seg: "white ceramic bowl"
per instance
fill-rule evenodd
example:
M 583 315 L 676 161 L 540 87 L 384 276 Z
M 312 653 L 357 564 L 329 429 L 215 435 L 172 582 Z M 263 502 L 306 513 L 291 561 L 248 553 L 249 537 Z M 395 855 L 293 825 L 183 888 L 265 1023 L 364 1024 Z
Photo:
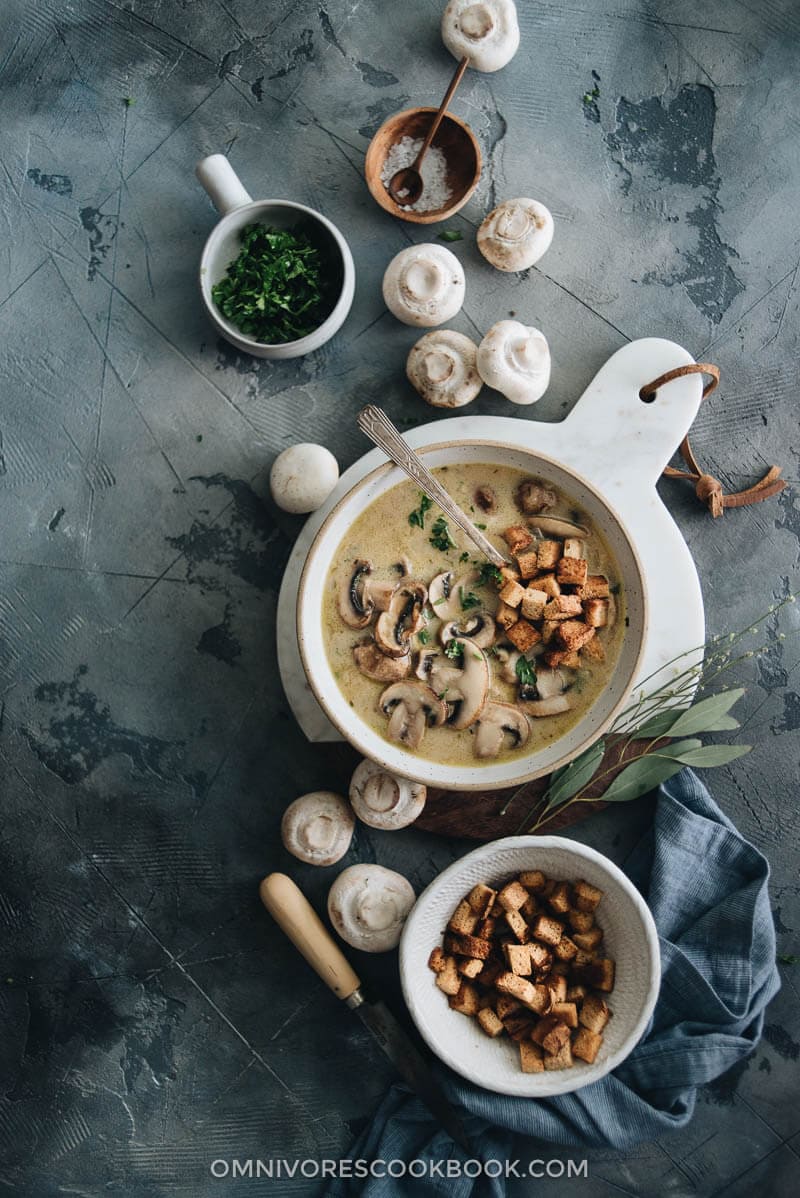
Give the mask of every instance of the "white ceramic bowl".
M 299 357 L 318 349 L 335 335 L 346 319 L 353 301 L 355 285 L 355 268 L 349 246 L 336 226 L 320 213 L 302 204 L 283 200 L 252 200 L 224 156 L 217 154 L 200 160 L 195 173 L 222 216 L 205 243 L 200 264 L 200 289 L 209 318 L 223 336 L 238 349 L 260 358 L 283 359 Z M 305 337 L 281 344 L 266 344 L 245 336 L 223 316 L 212 299 L 212 289 L 225 275 L 228 266 L 237 256 L 241 247 L 240 234 L 244 226 L 256 222 L 283 228 L 294 226 L 300 218 L 313 222 L 321 244 L 329 250 L 332 261 L 337 263 L 339 291 L 337 302 L 323 323 Z
M 405 479 L 405 475 L 390 463 L 375 470 L 358 483 L 335 506 L 321 526 L 309 550 L 299 585 L 296 620 L 300 653 L 307 679 L 318 702 L 339 732 L 365 756 L 382 764 L 390 771 L 428 785 L 457 790 L 482 790 L 514 786 L 550 772 L 575 757 L 604 731 L 626 703 L 636 678 L 645 638 L 647 611 L 643 571 L 630 537 L 608 503 L 590 484 L 555 461 L 514 446 L 490 441 L 455 441 L 420 450 L 428 468 L 461 463 L 491 463 L 518 468 L 548 481 L 577 501 L 603 532 L 617 560 L 623 583 L 629 624 L 611 679 L 597 700 L 563 737 L 524 756 L 461 767 L 432 762 L 386 740 L 359 716 L 342 694 L 328 661 L 322 619 L 322 601 L 327 574 L 342 537 L 365 507 L 388 489 Z M 403 545 L 387 546 L 387 554 L 401 555 Z
M 564 838 L 527 836 L 502 839 L 478 848 L 444 870 L 421 894 L 406 921 L 399 949 L 401 980 L 405 1001 L 418 1030 L 434 1053 L 457 1073 L 488 1090 L 521 1097 L 541 1098 L 573 1091 L 602 1078 L 624 1060 L 644 1035 L 657 999 L 660 982 L 660 958 L 658 936 L 652 916 L 640 893 L 616 865 L 593 849 Z M 496 886 L 523 870 L 540 869 L 549 876 L 572 881 L 583 879 L 605 892 L 596 916 L 604 932 L 604 950 L 616 963 L 615 989 L 606 997 L 613 1014 L 605 1030 L 597 1059 L 590 1065 L 577 1059 L 572 1069 L 531 1074 L 521 1072 L 518 1045 L 506 1036 L 490 1040 L 476 1021 L 452 1010 L 427 965 L 430 952 L 442 939 L 445 927 L 458 901 L 479 881 Z

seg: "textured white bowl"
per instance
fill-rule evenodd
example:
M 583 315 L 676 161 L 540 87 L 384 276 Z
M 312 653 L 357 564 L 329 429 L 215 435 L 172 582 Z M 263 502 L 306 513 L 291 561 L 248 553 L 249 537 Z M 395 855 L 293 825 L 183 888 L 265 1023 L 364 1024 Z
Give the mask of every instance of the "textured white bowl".
M 624 588 L 629 625 L 607 686 L 590 707 L 563 736 L 524 755 L 468 765 L 452 765 L 433 762 L 386 739 L 355 712 L 341 690 L 328 660 L 322 614 L 327 575 L 343 537 L 354 521 L 371 502 L 406 478 L 404 474 L 390 463 L 369 473 L 344 495 L 328 515 L 310 546 L 299 585 L 296 617 L 299 652 L 310 687 L 326 715 L 346 739 L 366 757 L 383 765 L 387 770 L 425 784 L 453 790 L 480 790 L 515 786 L 552 771 L 575 757 L 605 731 L 627 702 L 640 666 L 647 626 L 647 602 L 642 567 L 631 538 L 610 503 L 590 483 L 552 459 L 519 447 L 487 441 L 455 441 L 417 450 L 428 468 L 473 463 L 488 463 L 520 469 L 547 481 L 575 500 L 603 532 L 618 563 Z M 391 545 L 386 550 L 397 556 L 406 549 L 404 545 Z
M 433 1052 L 456 1072 L 483 1088 L 513 1096 L 539 1098 L 572 1092 L 603 1077 L 623 1061 L 643 1036 L 655 1005 L 660 983 L 660 957 L 657 932 L 651 913 L 638 891 L 618 867 L 597 851 L 566 838 L 523 836 L 501 839 L 476 849 L 443 871 L 420 895 L 406 922 L 399 949 L 401 982 L 406 1003 L 418 1030 Z M 590 1065 L 577 1059 L 572 1069 L 531 1074 L 521 1072 L 518 1045 L 505 1036 L 493 1041 L 481 1029 L 477 1021 L 452 1010 L 427 964 L 430 952 L 442 939 L 447 923 L 457 903 L 479 881 L 495 886 L 522 871 L 540 869 L 549 876 L 572 881 L 583 879 L 605 891 L 597 916 L 604 933 L 604 948 L 616 964 L 616 983 L 608 999 L 613 1014 L 604 1032 L 604 1040 L 596 1061 Z

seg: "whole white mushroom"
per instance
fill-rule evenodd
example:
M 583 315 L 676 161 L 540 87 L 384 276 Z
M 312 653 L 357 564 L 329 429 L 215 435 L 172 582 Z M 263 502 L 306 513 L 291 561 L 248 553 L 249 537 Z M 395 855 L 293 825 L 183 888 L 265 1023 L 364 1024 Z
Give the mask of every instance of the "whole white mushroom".
M 505 200 L 484 218 L 477 234 L 478 248 L 485 258 L 497 269 L 508 272 L 522 271 L 534 265 L 548 249 L 552 241 L 554 230 L 553 216 L 544 205 L 527 197 Z
M 349 790 L 350 801 L 356 816 L 367 825 L 383 830 L 396 830 L 412 824 L 425 806 L 427 791 L 424 785 L 393 775 L 374 762 L 365 758 L 356 769 L 352 777 Z
M 470 59 L 470 66 L 483 72 L 494 72 L 505 66 L 514 56 L 519 46 L 520 36 L 515 5 L 511 0 L 449 0 L 442 17 L 441 30 L 444 44 L 455 58 L 460 59 L 466 56 Z
M 471 402 L 481 390 L 482 382 L 476 368 L 477 346 L 469 337 L 454 330 L 446 329 L 425 334 L 413 347 L 407 358 L 406 373 L 409 380 L 425 402 L 435 407 L 450 408 L 461 407 Z
M 293 801 L 285 811 L 281 826 L 281 835 L 284 846 L 293 856 L 306 863 L 321 866 L 329 866 L 340 860 L 348 850 L 352 839 L 355 823 L 353 812 L 347 800 L 334 792 L 318 791 L 308 793 Z
M 329 496 L 339 479 L 339 466 L 333 454 L 324 446 L 313 443 L 298 443 L 282 451 L 274 461 L 270 473 L 270 492 L 277 506 L 290 513 L 303 514 L 317 510 Z
M 492 326 L 478 347 L 477 368 L 485 383 L 502 393 L 512 402 L 523 405 L 535 402 L 545 393 L 549 384 L 551 366 L 550 351 L 544 334 L 536 328 L 526 326 L 515 320 L 503 320 Z
M 403 323 L 421 327 L 431 327 L 441 324 L 455 316 L 461 308 L 465 293 L 465 279 L 462 265 L 452 252 L 443 247 L 428 242 L 402 249 L 389 263 L 383 278 L 383 297 L 388 309 Z
M 415 901 L 414 891 L 407 879 L 398 873 L 376 864 L 359 864 L 344 869 L 334 882 L 328 895 L 328 914 L 334 929 L 347 944 L 366 952 L 385 952 L 397 947 L 405 920 Z

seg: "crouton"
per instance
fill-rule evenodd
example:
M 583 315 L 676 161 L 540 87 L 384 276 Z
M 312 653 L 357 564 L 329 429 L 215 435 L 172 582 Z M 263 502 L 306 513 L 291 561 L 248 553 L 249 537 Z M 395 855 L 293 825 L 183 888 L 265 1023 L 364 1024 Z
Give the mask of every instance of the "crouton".
M 525 917 L 526 920 L 531 920 L 535 915 L 539 913 L 539 907 L 534 895 L 529 895 L 529 897 L 520 909 L 521 914 Z
M 534 942 L 526 946 L 532 968 L 539 974 L 546 974 L 552 966 L 553 957 L 551 953 L 543 944 Z
M 517 610 L 513 607 L 501 600 L 500 599 L 495 614 L 495 620 L 497 624 L 504 629 L 506 629 L 515 623 L 519 618 Z
M 601 1033 L 610 1020 L 610 1010 L 604 999 L 598 995 L 587 994 L 582 1003 L 579 1015 L 579 1023 L 594 1033 Z
M 603 933 L 601 928 L 596 926 L 584 933 L 574 933 L 573 936 L 574 943 L 581 949 L 588 951 L 592 951 L 599 945 L 603 938 Z
M 478 978 L 478 981 L 481 986 L 493 986 L 496 979 L 504 970 L 503 963 L 497 960 L 488 960 L 485 965 L 484 968 Z
M 538 557 L 538 568 L 543 571 L 552 570 L 557 564 L 561 558 L 562 548 L 561 543 L 556 540 L 542 540 L 537 543 Z
M 593 951 L 587 951 L 579 948 L 575 955 L 572 963 L 574 971 L 593 962 L 596 958 L 597 954 Z
M 457 971 L 455 956 L 446 956 L 444 966 L 437 974 L 435 981 L 436 986 L 448 995 L 456 995 L 461 985 L 461 979 Z
M 502 580 L 505 583 L 512 581 L 519 582 L 520 577 L 519 572 L 515 566 L 508 564 L 499 568 L 499 572 Z
M 525 589 L 521 605 L 522 614 L 525 618 L 535 621 L 542 618 L 544 609 L 548 598 L 546 592 L 534 587 L 530 586 Z
M 574 650 L 564 649 L 549 649 L 543 656 L 545 663 L 549 668 L 554 669 L 562 667 L 569 669 L 576 670 L 580 668 L 580 657 L 578 652 Z
M 520 552 L 530 546 L 533 540 L 533 536 L 525 526 L 510 526 L 503 531 L 502 536 L 515 556 Z
M 428 961 L 428 967 L 436 973 L 441 973 L 445 968 L 446 960 L 442 947 L 437 945 L 431 952 Z
M 561 938 L 563 930 L 562 924 L 546 915 L 541 915 L 536 918 L 532 927 L 532 931 L 534 938 L 550 946 L 554 946 L 558 944 Z
M 560 621 L 543 619 L 541 631 L 543 644 L 548 645 L 552 642 L 555 635 L 559 627 Z
M 502 602 L 515 609 L 519 607 L 523 598 L 525 589 L 516 580 L 508 580 L 499 592 L 499 597 Z
M 562 622 L 557 634 L 557 638 L 569 651 L 578 651 L 595 636 L 595 629 L 578 620 L 569 619 Z
M 551 909 L 558 914 L 564 914 L 569 910 L 570 904 L 570 888 L 568 882 L 559 881 L 547 901 Z
M 578 589 L 576 593 L 583 600 L 598 598 L 608 598 L 610 594 L 610 589 L 608 580 L 603 575 L 589 575 L 586 580 Z
M 554 1003 L 550 1013 L 564 1023 L 571 1029 L 576 1029 L 578 1026 L 578 1013 L 576 1003 L 563 1000 L 562 1002 Z
M 503 949 L 509 969 L 516 975 L 525 977 L 530 976 L 532 969 L 532 963 L 528 945 L 505 944 Z
M 549 898 L 558 883 L 555 879 L 546 879 L 545 883 L 541 890 L 541 896 L 545 899 Z
M 535 1019 L 528 1014 L 520 1013 L 512 1016 L 503 1021 L 504 1026 L 511 1039 L 516 1042 L 529 1039 L 535 1025 Z
M 560 962 L 570 962 L 576 955 L 578 950 L 578 946 L 575 940 L 566 935 L 562 935 L 561 939 L 554 949 L 554 953 Z
M 588 993 L 587 988 L 580 984 L 575 984 L 568 987 L 566 1001 L 577 1004 L 582 1004 Z
M 532 579 L 538 572 L 538 554 L 535 546 L 520 552 L 515 553 L 516 560 L 520 573 L 522 579 Z
M 570 971 L 570 962 L 563 960 L 555 959 L 551 968 L 551 973 L 554 975 L 563 975 L 568 978 Z
M 451 935 L 445 939 L 445 949 L 457 955 L 485 960 L 491 955 L 492 945 L 489 941 L 470 935 Z
M 509 995 L 519 1000 L 528 1006 L 535 997 L 534 985 L 525 979 L 507 971 L 499 975 L 495 982 L 495 987 L 500 993 Z
M 588 981 L 592 987 L 603 992 L 610 992 L 614 989 L 615 981 L 615 962 L 609 958 L 602 958 L 584 967 L 588 972 Z
M 505 911 L 505 918 L 506 922 L 517 939 L 521 944 L 525 944 L 530 937 L 530 930 L 525 920 L 518 910 Z
M 458 934 L 470 935 L 474 933 L 479 918 L 467 900 L 463 899 L 457 905 L 447 925 L 448 929 Z
M 532 984 L 533 993 L 529 1000 L 524 1004 L 538 1016 L 546 1015 L 550 1011 L 553 1000 L 552 992 L 548 986 L 541 982 L 536 982 Z
M 586 582 L 588 574 L 588 566 L 585 559 L 569 557 L 563 556 L 556 566 L 556 577 L 560 584 L 567 585 L 581 586 Z
M 561 589 L 554 573 L 547 573 L 536 578 L 536 584 L 537 588 L 543 590 L 548 596 L 553 597 L 557 596 L 561 594 Z
M 550 975 L 546 983 L 551 992 L 553 1003 L 559 1003 L 566 1000 L 567 987 L 567 980 L 565 974 L 557 973 L 554 970 Z
M 546 1070 L 560 1070 L 571 1068 L 574 1063 L 570 1043 L 566 1042 L 556 1054 L 545 1054 L 544 1059 L 544 1065 Z
M 563 551 L 563 557 L 570 559 L 581 559 L 585 557 L 585 542 L 577 538 L 566 538 L 564 542 Z
M 580 615 L 582 611 L 581 600 L 575 595 L 569 595 L 559 594 L 550 600 L 546 605 L 543 611 L 544 618 L 548 620 L 568 620 Z
M 496 1013 L 489 1007 L 485 1007 L 478 1011 L 477 1019 L 479 1024 L 486 1034 L 492 1038 L 496 1038 L 502 1034 L 504 1029 L 502 1021 L 498 1017 Z
M 457 993 L 449 998 L 449 1006 L 454 1010 L 471 1017 L 477 1015 L 480 1008 L 479 994 L 475 986 L 470 981 L 462 981 Z
M 543 1051 L 540 1046 L 534 1043 L 530 1040 L 523 1040 L 519 1043 L 521 1071 L 525 1073 L 536 1073 L 543 1072 L 545 1067 Z
M 458 972 L 463 976 L 473 980 L 481 973 L 485 966 L 485 962 L 476 958 L 467 958 L 459 961 L 457 965 Z
M 547 880 L 543 872 L 538 870 L 524 871 L 519 875 L 519 882 L 528 890 L 536 893 L 542 890 L 546 884 Z
M 568 1026 L 551 1013 L 541 1019 L 531 1034 L 531 1039 L 542 1046 L 547 1053 L 556 1054 L 564 1044 L 570 1042 L 570 1030 Z
M 508 995 L 502 993 L 497 997 L 495 1006 L 499 1018 L 504 1019 L 515 1011 L 519 1011 L 523 1005 L 518 1000 Z
M 567 914 L 567 918 L 571 928 L 576 932 L 583 933 L 590 931 L 594 924 L 594 914 L 591 912 L 585 912 L 572 908 Z
M 506 629 L 506 637 L 520 652 L 525 653 L 542 639 L 541 633 L 525 619 L 518 619 L 516 623 Z
M 608 601 L 603 599 L 589 599 L 584 602 L 584 617 L 586 624 L 596 628 L 603 627 L 607 624 L 608 616 Z
M 598 906 L 603 896 L 603 891 L 598 888 L 593 886 L 584 880 L 580 880 L 573 885 L 573 894 L 574 896 L 573 905 L 575 909 L 586 912 L 594 912 Z
M 601 641 L 596 636 L 584 646 L 582 652 L 585 658 L 591 661 L 597 662 L 601 662 L 605 660 L 605 650 Z
M 476 934 L 478 938 L 486 940 L 492 939 L 496 933 L 498 921 L 496 917 L 492 916 L 488 916 L 479 922 L 476 928 Z
M 494 903 L 496 896 L 496 891 L 487 885 L 479 883 L 470 891 L 467 897 L 467 901 L 469 905 L 480 917 L 485 919 L 489 915 Z
M 575 1056 L 590 1064 L 594 1063 L 603 1041 L 603 1036 L 581 1026 L 577 1032 L 572 1043 L 572 1051 Z
M 502 908 L 507 911 L 512 910 L 518 910 L 526 900 L 528 896 L 527 890 L 519 881 L 515 879 L 505 885 L 499 892 L 497 896 L 497 901 Z

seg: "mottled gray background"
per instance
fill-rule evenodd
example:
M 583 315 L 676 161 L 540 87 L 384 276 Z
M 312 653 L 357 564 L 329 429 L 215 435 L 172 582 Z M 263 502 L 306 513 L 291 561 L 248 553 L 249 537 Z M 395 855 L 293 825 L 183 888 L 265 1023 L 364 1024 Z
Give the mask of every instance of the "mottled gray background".
M 258 906 L 256 884 L 268 869 L 289 868 L 320 906 L 335 871 L 299 867 L 281 850 L 277 825 L 288 800 L 329 780 L 320 752 L 309 750 L 288 711 L 276 676 L 273 622 L 281 567 L 300 524 L 270 506 L 266 475 L 276 451 L 300 438 L 321 440 L 348 466 L 366 447 L 352 425 L 359 404 L 377 397 L 407 426 L 431 418 L 404 381 L 402 363 L 415 334 L 383 312 L 379 280 L 390 255 L 426 234 L 389 218 L 370 199 L 360 173 L 368 139 L 388 113 L 438 98 L 454 65 L 437 37 L 441 1 L 370 2 L 6 0 L 1 7 L 0 490 L 0 765 L 1 771 L 0 1186 L 17 1195 L 316 1195 L 319 1183 L 213 1182 L 207 1167 L 216 1156 L 340 1155 L 392 1077 L 390 1065 L 302 963 Z M 468 74 L 454 106 L 481 138 L 486 166 L 478 193 L 451 225 L 466 235 L 454 248 L 468 270 L 467 304 L 454 325 L 474 335 L 511 310 L 546 331 L 554 354 L 553 385 L 529 418 L 558 420 L 611 352 L 633 337 L 666 334 L 721 365 L 724 383 L 696 424 L 697 451 L 728 486 L 751 481 L 773 460 L 798 479 L 798 5 L 793 1 L 520 3 L 521 53 L 498 75 Z M 359 272 L 356 299 L 345 328 L 324 349 L 302 361 L 268 365 L 237 354 L 213 335 L 197 300 L 196 263 L 215 216 L 191 172 L 198 156 L 225 151 L 253 194 L 294 198 L 325 210 L 350 238 Z M 536 1183 L 537 1194 L 713 1196 L 795 1193 L 800 1146 L 798 964 L 781 966 L 785 985 L 768 1012 L 764 1041 L 750 1059 L 703 1092 L 688 1131 L 628 1154 L 592 1152 L 590 1182 Z M 766 655 L 751 667 L 744 715 L 755 752 L 711 778 L 722 807 L 770 858 L 780 950 L 800 955 L 797 860 L 798 640 L 778 638 L 798 622 L 789 608 L 765 625 Z M 796 492 L 713 522 L 681 483 L 662 487 L 699 563 L 712 631 L 742 627 L 796 584 L 800 526 Z M 528 277 L 494 274 L 476 252 L 472 231 L 494 199 L 521 193 L 541 198 L 556 215 L 554 246 Z M 360 828 L 346 862 L 377 859 L 423 885 L 467 846 L 411 831 L 390 836 Z M 650 814 L 647 801 L 591 819 L 576 834 L 621 860 Z M 400 1005 L 392 959 L 357 962 Z M 472 410 L 507 413 L 501 397 L 484 393 Z

